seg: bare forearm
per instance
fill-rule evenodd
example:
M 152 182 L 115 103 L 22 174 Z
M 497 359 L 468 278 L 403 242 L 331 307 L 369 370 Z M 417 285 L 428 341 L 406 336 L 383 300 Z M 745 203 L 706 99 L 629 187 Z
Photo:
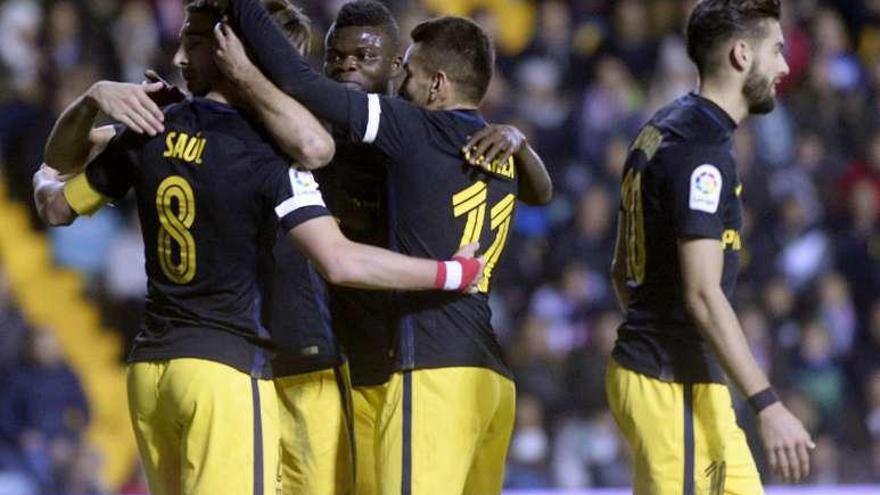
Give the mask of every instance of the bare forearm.
M 328 277 L 334 284 L 366 289 L 409 290 L 425 290 L 434 289 L 437 270 L 437 262 L 432 260 L 413 258 L 368 245 L 346 241 L 335 250 L 336 258 L 327 272 Z
M 734 312 L 719 286 L 690 297 L 688 303 L 689 310 L 703 336 L 710 344 L 725 370 L 743 394 L 748 397 L 767 388 L 769 381 L 755 360 Z
M 551 179 L 545 165 L 539 155 L 527 144 L 514 156 L 520 173 L 520 188 L 519 195 L 521 200 L 527 204 L 536 206 L 548 204 L 551 201 L 553 193 L 553 187 Z
M 369 289 L 416 290 L 433 288 L 437 272 L 437 261 L 412 258 L 382 249 L 353 242 L 343 236 L 336 221 L 331 216 L 322 216 L 301 223 L 290 231 L 290 238 L 301 252 L 308 257 L 327 280 L 334 284 Z
M 86 93 L 80 97 L 65 110 L 55 124 L 47 141 L 44 152 L 44 161 L 62 174 L 73 172 L 85 163 L 90 153 L 92 145 L 89 136 L 99 109 L 95 101 Z
M 304 168 L 315 169 L 326 165 L 332 158 L 335 151 L 335 146 L 332 138 L 317 119 L 301 104 L 284 93 L 257 70 L 240 82 L 238 88 L 271 134 L 280 148 Z

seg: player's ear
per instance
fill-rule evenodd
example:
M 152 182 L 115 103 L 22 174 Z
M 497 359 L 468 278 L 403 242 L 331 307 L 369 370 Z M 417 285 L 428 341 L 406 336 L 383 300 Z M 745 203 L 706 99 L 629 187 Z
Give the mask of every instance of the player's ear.
M 391 60 L 391 67 L 390 74 L 391 78 L 397 78 L 401 76 L 402 72 L 402 56 L 396 54 Z
M 429 89 L 428 104 L 436 101 L 443 92 L 448 90 L 447 88 L 450 82 L 444 71 L 436 71 L 431 79 L 431 83 Z
M 748 70 L 752 62 L 753 56 L 750 44 L 745 40 L 741 39 L 735 41 L 729 53 L 731 63 L 736 70 L 743 72 Z

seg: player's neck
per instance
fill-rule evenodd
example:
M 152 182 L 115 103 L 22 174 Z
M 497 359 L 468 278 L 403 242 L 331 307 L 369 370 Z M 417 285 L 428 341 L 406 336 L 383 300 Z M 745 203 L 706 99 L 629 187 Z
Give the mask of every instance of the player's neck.
M 478 106 L 471 103 L 465 102 L 454 97 L 450 97 L 441 97 L 433 101 L 427 103 L 426 108 L 433 110 L 445 111 L 466 110 L 477 110 Z
M 208 92 L 205 96 L 205 98 L 211 100 L 231 106 L 236 107 L 241 107 L 242 103 L 239 97 L 234 91 L 224 90 L 224 88 L 217 88 Z
M 479 108 L 472 105 L 457 103 L 449 103 L 445 104 L 429 104 L 427 108 L 431 110 L 447 111 L 466 110 L 476 110 Z
M 717 105 L 722 109 L 738 124 L 749 115 L 748 106 L 742 93 L 741 85 L 732 83 L 721 78 L 712 78 L 710 79 L 701 80 L 698 93 L 701 96 L 711 101 Z

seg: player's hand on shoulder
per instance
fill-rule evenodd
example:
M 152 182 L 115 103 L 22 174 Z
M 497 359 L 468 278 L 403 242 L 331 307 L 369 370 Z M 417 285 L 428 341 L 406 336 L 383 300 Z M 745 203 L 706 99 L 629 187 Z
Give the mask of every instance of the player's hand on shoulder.
M 248 84 L 252 77 L 258 73 L 258 70 L 248 57 L 241 41 L 232 29 L 224 22 L 218 22 L 214 28 L 214 35 L 217 42 L 217 49 L 214 57 L 217 64 L 221 71 L 235 83 L 240 85 L 244 84 Z
M 138 133 L 153 136 L 164 131 L 164 113 L 150 95 L 163 90 L 163 83 L 159 82 L 144 84 L 137 84 L 106 81 L 99 81 L 88 90 L 87 97 L 93 101 L 103 113 Z
M 462 150 L 466 159 L 471 165 L 486 168 L 496 160 L 502 163 L 506 162 L 509 158 L 520 151 L 526 142 L 526 137 L 518 128 L 508 125 L 489 124 L 474 134 Z
M 809 452 L 815 448 L 815 444 L 801 422 L 780 402 L 767 407 L 758 414 L 759 425 L 759 433 L 772 470 L 787 483 L 796 483 L 807 478 L 810 471 L 810 465 Z
M 161 84 L 161 88 L 152 92 L 148 92 L 148 96 L 160 107 L 164 107 L 182 101 L 186 98 L 186 94 L 178 87 L 172 84 L 163 78 L 155 71 L 151 69 L 147 69 L 144 73 L 145 79 L 141 84 L 148 87 L 156 83 Z

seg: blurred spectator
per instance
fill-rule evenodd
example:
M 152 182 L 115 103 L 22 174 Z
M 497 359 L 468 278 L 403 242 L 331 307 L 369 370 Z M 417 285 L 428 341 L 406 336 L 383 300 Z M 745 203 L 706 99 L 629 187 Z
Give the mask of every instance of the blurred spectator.
M 580 113 L 579 145 L 582 159 L 589 163 L 601 163 L 607 141 L 614 133 L 623 131 L 629 127 L 640 126 L 642 122 L 633 122 L 640 110 L 642 103 L 642 95 L 629 70 L 620 59 L 605 56 L 597 64 L 593 82 L 586 90 Z
M 121 80 L 128 82 L 139 82 L 143 80 L 144 69 L 153 68 L 159 45 L 158 28 L 156 24 L 154 13 L 147 2 L 141 1 L 130 1 L 123 4 L 122 10 L 112 29 L 113 45 L 118 50 L 118 58 L 122 61 L 121 72 Z
M 62 493 L 64 471 L 74 460 L 80 437 L 89 420 L 87 403 L 78 379 L 71 369 L 64 363 L 59 345 L 54 335 L 48 329 L 36 328 L 29 334 L 26 349 L 26 359 L 22 366 L 13 371 L 0 391 L 0 430 L 5 438 L 12 439 L 20 454 L 22 465 L 47 493 Z
M 799 390 L 818 407 L 823 425 L 835 423 L 840 416 L 844 403 L 844 396 L 845 384 L 842 371 L 834 359 L 832 343 L 828 328 L 819 318 L 808 320 L 802 327 L 800 347 L 793 370 L 793 376 L 794 386 Z
M 830 329 L 830 337 L 832 353 L 835 359 L 840 359 L 850 355 L 856 335 L 858 322 L 856 312 L 851 299 L 848 285 L 846 281 L 838 272 L 828 272 L 821 277 L 818 283 L 818 312 L 826 328 Z
M 566 381 L 570 396 L 567 412 L 559 426 L 554 447 L 554 475 L 558 488 L 582 488 L 594 486 L 625 486 L 630 480 L 630 473 L 622 461 L 625 456 L 626 446 L 606 406 L 604 374 L 616 337 L 617 328 L 622 320 L 617 311 L 608 311 L 598 315 L 591 326 L 589 343 L 574 352 L 567 363 Z
M 614 3 L 614 11 L 612 21 L 612 34 L 604 48 L 607 53 L 621 60 L 627 68 L 640 83 L 647 83 L 654 69 L 657 58 L 657 43 L 651 32 L 651 21 L 649 15 L 647 2 L 636 0 L 620 0 Z
M 551 348 L 550 326 L 540 318 L 532 316 L 525 321 L 516 340 L 510 356 L 510 360 L 517 386 L 517 392 L 519 396 L 532 395 L 538 399 L 545 408 L 558 409 L 565 403 L 567 393 L 563 379 L 564 374 L 562 358 L 558 352 Z
M 584 488 L 595 486 L 607 487 L 626 486 L 630 483 L 631 474 L 626 462 L 626 445 L 609 411 L 603 411 L 589 419 L 571 418 L 564 420 L 557 434 L 554 449 L 554 472 L 557 487 L 569 489 Z
M 21 351 L 23 343 L 28 331 L 26 324 L 15 304 L 9 281 L 4 270 L 0 267 L 0 383 L 4 382 L 11 371 L 19 364 Z
M 837 267 L 850 283 L 856 308 L 861 308 L 860 319 L 863 323 L 866 319 L 864 313 L 877 295 L 880 287 L 880 250 L 877 246 L 880 241 L 880 196 L 873 185 L 866 181 L 859 181 L 854 187 L 848 198 L 849 223 L 848 228 L 841 233 L 836 240 Z
M 768 374 L 772 371 L 773 355 L 772 340 L 767 319 L 760 307 L 754 304 L 750 304 L 739 310 L 739 318 L 742 329 L 750 348 L 752 354 L 763 371 Z
M 869 376 L 875 369 L 880 370 L 880 360 L 877 359 L 880 354 L 880 297 L 869 307 L 867 319 L 863 338 L 859 341 L 853 356 L 849 360 L 854 385 L 857 387 L 863 386 L 862 380 Z M 880 394 L 877 399 L 880 400 Z
M 522 395 L 518 399 L 516 425 L 511 441 L 508 457 L 508 462 L 511 466 L 512 475 L 508 477 L 505 484 L 507 488 L 518 489 L 527 489 L 546 488 L 552 486 L 548 472 L 549 452 L 549 436 L 545 430 L 543 407 L 541 401 L 532 396 Z
M 565 229 L 555 241 L 553 249 L 549 255 L 548 273 L 558 273 L 562 271 L 561 263 L 580 262 L 589 269 L 599 273 L 606 273 L 610 268 L 616 232 L 613 228 L 617 209 L 613 198 L 602 183 L 594 183 L 583 194 L 577 203 L 573 225 Z
M 780 224 L 777 234 L 781 249 L 776 260 L 777 268 L 786 278 L 788 283 L 798 292 L 805 289 L 817 276 L 820 272 L 830 266 L 830 256 L 831 252 L 830 239 L 825 231 L 810 223 L 802 206 L 795 196 L 788 196 L 780 206 Z
M 515 109 L 520 117 L 526 120 L 531 127 L 534 140 L 534 147 L 551 166 L 561 162 L 575 151 L 571 129 L 571 105 L 562 92 L 561 88 L 564 68 L 556 61 L 550 58 L 531 57 L 521 62 L 516 69 L 516 78 L 520 92 Z

